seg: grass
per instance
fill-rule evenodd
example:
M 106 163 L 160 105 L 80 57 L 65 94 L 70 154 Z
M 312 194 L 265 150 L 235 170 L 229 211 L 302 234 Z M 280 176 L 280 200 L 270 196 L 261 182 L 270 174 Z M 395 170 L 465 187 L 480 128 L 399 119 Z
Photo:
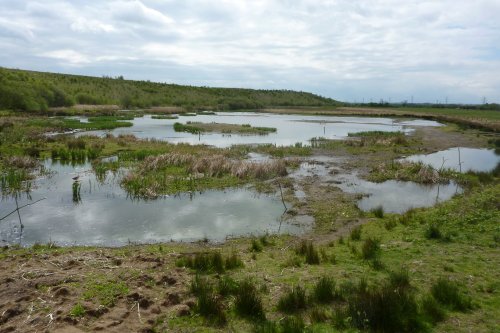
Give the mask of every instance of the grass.
M 288 292 L 281 297 L 278 302 L 277 309 L 282 312 L 287 313 L 291 313 L 307 309 L 307 299 L 305 290 L 300 286 L 295 286 Z
M 111 307 L 115 305 L 116 301 L 119 297 L 123 296 L 128 293 L 129 289 L 127 285 L 123 282 L 111 281 L 94 281 L 89 283 L 85 286 L 85 290 L 82 297 L 86 300 L 98 301 L 100 305 L 107 307 Z
M 80 318 L 85 316 L 86 312 L 85 308 L 79 303 L 72 307 L 72 308 L 70 311 L 69 315 L 72 317 Z
M 327 276 L 323 276 L 315 285 L 313 291 L 313 296 L 316 301 L 320 303 L 327 303 L 332 302 L 336 297 L 335 282 L 332 277 Z
M 184 124 L 176 122 L 174 125 L 174 130 L 177 132 L 186 132 L 194 134 L 197 134 L 205 132 L 213 132 L 227 134 L 257 135 L 264 135 L 278 131 L 274 128 L 268 127 L 253 127 L 248 124 L 238 125 L 240 124 L 214 123 L 188 122 Z
M 316 265 L 320 264 L 321 258 L 320 260 L 320 255 L 318 251 L 312 242 L 307 240 L 302 240 L 298 247 L 296 248 L 295 252 L 300 255 L 304 256 L 305 258 L 306 263 L 310 265 Z
M 193 255 L 185 255 L 176 261 L 176 265 L 179 267 L 188 267 L 197 271 L 198 272 L 209 273 L 216 272 L 221 273 L 225 271 L 225 264 L 224 259 L 222 255 L 219 251 L 214 251 L 206 253 L 197 253 Z
M 432 296 L 440 303 L 448 307 L 452 310 L 459 311 L 466 311 L 472 309 L 472 304 L 471 299 L 462 293 L 461 293 L 459 288 L 456 282 L 450 280 L 445 278 L 440 278 L 432 285 L 431 290 Z
M 246 279 L 239 283 L 239 287 L 235 295 L 235 308 L 238 314 L 244 317 L 248 317 L 260 319 L 265 319 L 265 315 L 263 306 L 262 301 L 259 295 L 255 282 L 249 279 Z
M 362 231 L 362 227 L 361 226 L 357 226 L 352 229 L 351 229 L 349 237 L 352 241 L 357 241 L 361 240 Z

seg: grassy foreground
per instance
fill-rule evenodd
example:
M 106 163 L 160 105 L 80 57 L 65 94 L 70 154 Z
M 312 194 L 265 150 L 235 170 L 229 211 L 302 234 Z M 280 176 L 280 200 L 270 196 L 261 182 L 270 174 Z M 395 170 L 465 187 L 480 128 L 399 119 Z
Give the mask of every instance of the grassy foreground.
M 30 310 L 27 303 L 7 303 L 2 306 L 2 328 L 21 324 L 29 310 L 31 318 L 38 318 L 32 327 L 67 328 L 72 325 L 84 331 L 114 327 L 136 331 L 164 332 L 169 331 L 339 332 L 344 331 L 423 332 L 427 331 L 450 332 L 493 332 L 499 329 L 497 318 L 500 301 L 500 286 L 498 280 L 500 261 L 498 250 L 500 240 L 498 200 L 500 187 L 496 185 L 477 189 L 430 209 L 413 211 L 404 215 L 376 217 L 344 238 L 321 242 L 284 236 L 267 236 L 229 241 L 224 244 L 165 244 L 123 247 L 117 249 L 95 248 L 58 248 L 52 245 L 37 245 L 30 248 L 4 248 L 0 253 L 3 278 L 12 290 L 21 286 L 19 297 L 33 302 Z M 112 319 L 120 313 L 124 313 L 120 319 Z M 83 268 L 85 275 L 75 274 Z

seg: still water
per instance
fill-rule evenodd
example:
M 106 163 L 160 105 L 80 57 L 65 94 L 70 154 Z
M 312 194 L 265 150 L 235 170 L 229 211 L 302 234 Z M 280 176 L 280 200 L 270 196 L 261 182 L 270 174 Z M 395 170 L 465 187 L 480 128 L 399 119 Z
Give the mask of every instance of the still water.
M 105 182 L 100 184 L 92 172 L 89 164 L 75 167 L 48 162 L 45 166 L 56 172 L 50 177 L 39 179 L 36 188 L 30 193 L 31 201 L 24 197 L 18 200 L 19 206 L 44 198 L 47 198 L 31 206 L 21 209 L 21 216 L 24 227 L 21 234 L 18 217 L 14 214 L 0 224 L 0 241 L 8 244 L 19 243 L 27 245 L 52 241 L 62 245 L 96 245 L 117 246 L 126 244 L 130 242 L 145 243 L 174 240 L 179 241 L 189 241 L 207 238 L 211 240 L 223 240 L 234 235 L 241 235 L 269 233 L 298 233 L 304 229 L 286 222 L 280 223 L 284 208 L 279 196 L 258 194 L 253 191 L 243 188 L 223 191 L 207 191 L 193 195 L 185 194 L 148 201 L 131 200 L 118 184 L 122 174 L 109 174 Z M 0 216 L 4 216 L 16 207 L 14 199 L 3 198 L 0 202 Z M 73 193 L 74 178 L 78 176 L 80 187 L 79 196 Z
M 85 132 L 89 134 L 102 135 L 109 132 L 114 135 L 127 134 L 132 134 L 139 138 L 153 138 L 174 143 L 206 144 L 221 147 L 229 147 L 235 144 L 274 144 L 278 146 L 288 146 L 297 143 L 308 145 L 311 138 L 320 137 L 331 139 L 343 139 L 350 133 L 365 131 L 399 131 L 408 132 L 412 131 L 412 127 L 423 126 L 440 126 L 438 122 L 423 120 L 406 120 L 398 121 L 388 118 L 343 117 L 321 116 L 287 115 L 247 112 L 230 113 L 222 112 L 215 115 L 201 115 L 186 117 L 180 117 L 176 119 L 154 119 L 150 116 L 134 118 L 132 127 L 118 128 L 108 132 L 102 131 Z M 253 127 L 259 126 L 264 127 L 274 127 L 278 131 L 265 135 L 247 135 L 212 133 L 206 133 L 200 135 L 174 131 L 173 126 L 174 122 L 186 123 L 189 121 L 207 123 L 249 124 Z
M 484 172 L 488 172 L 494 169 L 500 162 L 500 155 L 496 153 L 494 149 L 481 149 L 471 148 L 457 147 L 426 155 L 415 155 L 405 158 L 404 160 L 415 162 L 420 162 L 430 165 L 436 169 L 442 168 L 465 172 L 469 171 Z

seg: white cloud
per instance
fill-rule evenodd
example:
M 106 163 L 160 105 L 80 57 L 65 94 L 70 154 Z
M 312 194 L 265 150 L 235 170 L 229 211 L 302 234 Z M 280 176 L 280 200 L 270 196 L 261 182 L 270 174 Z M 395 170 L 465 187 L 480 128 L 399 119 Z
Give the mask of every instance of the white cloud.
M 244 86 L 268 88 L 289 88 L 307 90 L 343 100 L 377 99 L 392 96 L 392 100 L 402 100 L 416 94 L 415 101 L 434 101 L 448 95 L 450 100 L 465 102 L 479 102 L 484 95 L 491 101 L 500 101 L 500 23 L 496 18 L 500 5 L 496 0 L 461 1 L 391 0 L 322 0 L 318 1 L 296 0 L 253 1 L 208 0 L 162 1 L 158 0 L 82 1 L 48 0 L 43 2 L 20 0 L 16 2 L 7 2 L 0 14 L 0 45 L 16 45 L 5 49 L 0 56 L 0 64 L 44 70 L 59 70 L 68 66 L 77 66 L 80 72 L 119 72 L 127 77 L 194 84 Z M 51 61 L 33 62 L 33 53 Z

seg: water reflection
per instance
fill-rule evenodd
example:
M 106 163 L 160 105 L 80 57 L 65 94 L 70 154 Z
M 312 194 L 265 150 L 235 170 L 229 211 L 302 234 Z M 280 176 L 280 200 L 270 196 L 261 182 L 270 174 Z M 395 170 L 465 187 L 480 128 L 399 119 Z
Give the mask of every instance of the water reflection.
M 405 158 L 406 161 L 419 162 L 430 165 L 437 169 L 444 168 L 449 168 L 458 171 L 465 172 L 469 171 L 488 172 L 494 169 L 500 162 L 500 155 L 496 153 L 494 149 L 481 149 L 457 147 L 426 155 L 416 155 Z
M 339 180 L 339 187 L 346 192 L 351 193 L 366 194 L 363 198 L 358 201 L 358 207 L 364 211 L 369 211 L 378 207 L 382 206 L 385 212 L 396 213 L 403 213 L 413 208 L 430 207 L 440 202 L 448 200 L 456 194 L 462 193 L 462 189 L 454 182 L 447 184 L 424 185 L 411 182 L 407 182 L 391 180 L 380 183 L 375 183 L 364 180 L 355 175 L 342 174 L 335 177 Z
M 19 207 L 45 197 L 47 199 L 21 209 L 22 221 L 25 227 L 22 234 L 17 215 L 11 215 L 0 224 L 0 237 L 3 242 L 12 244 L 21 241 L 23 245 L 53 241 L 59 244 L 68 245 L 78 244 L 116 246 L 134 242 L 142 243 L 160 241 L 188 241 L 206 238 L 213 240 L 221 240 L 231 236 L 269 232 L 276 233 L 280 227 L 280 218 L 284 208 L 278 195 L 260 195 L 247 189 L 239 189 L 224 191 L 207 191 L 201 194 L 197 193 L 190 198 L 188 194 L 183 194 L 151 201 L 131 201 L 118 184 L 122 175 L 120 171 L 115 175 L 108 173 L 103 183 L 99 182 L 91 171 L 91 165 L 85 164 L 75 167 L 47 162 L 47 166 L 57 171 L 52 177 L 39 179 L 31 194 L 31 199 L 26 196 L 19 198 Z M 16 204 L 14 198 L 3 198 L 0 202 L 0 217 L 16 208 Z M 303 231 L 302 227 L 283 222 L 280 233 L 297 233 Z
M 214 115 L 198 115 L 194 117 L 182 117 L 178 119 L 153 119 L 150 115 L 134 119 L 132 127 L 114 129 L 109 132 L 115 135 L 126 134 L 132 134 L 140 138 L 153 138 L 174 143 L 206 144 L 221 147 L 228 147 L 235 144 L 275 144 L 279 146 L 288 146 L 297 143 L 308 145 L 311 138 L 318 137 L 324 137 L 330 139 L 341 139 L 347 137 L 348 133 L 364 131 L 399 131 L 408 132 L 415 126 L 440 126 L 440 124 L 433 121 L 424 120 L 403 122 L 396 122 L 389 118 L 342 117 L 326 116 L 284 115 L 246 112 L 236 113 L 218 113 Z M 173 131 L 173 123 L 178 122 L 184 123 L 188 121 L 208 123 L 214 122 L 236 124 L 248 124 L 252 126 L 273 127 L 277 128 L 277 132 L 263 136 L 258 134 L 254 136 L 233 134 L 229 135 L 216 133 L 192 134 Z M 88 134 L 105 135 L 105 131 L 94 131 L 77 134 L 81 135 Z

